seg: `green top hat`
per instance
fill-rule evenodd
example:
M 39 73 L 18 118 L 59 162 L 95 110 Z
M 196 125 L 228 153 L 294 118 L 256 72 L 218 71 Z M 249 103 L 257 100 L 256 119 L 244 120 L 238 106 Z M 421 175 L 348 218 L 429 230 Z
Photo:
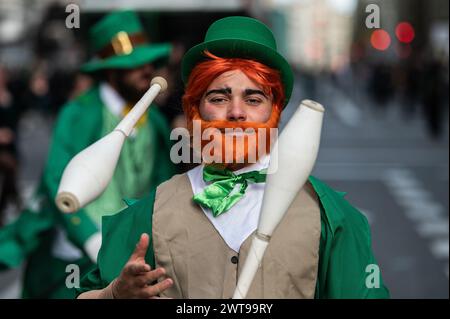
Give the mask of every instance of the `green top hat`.
M 218 20 L 211 25 L 206 34 L 204 42 L 193 47 L 184 55 L 182 62 L 182 78 L 184 83 L 187 83 L 188 78 L 193 68 L 200 62 L 206 59 L 203 53 L 206 49 L 215 55 L 226 58 L 231 57 L 250 59 L 258 61 L 270 67 L 280 71 L 286 98 L 285 105 L 287 104 L 291 95 L 293 86 L 293 73 L 289 64 L 282 55 L 277 52 L 277 48 L 274 36 L 268 27 L 256 19 L 245 17 L 233 16 Z
M 170 54 L 171 48 L 170 44 L 149 44 L 143 31 L 143 28 L 135 12 L 131 11 L 118 11 L 107 15 L 92 27 L 89 33 L 90 44 L 97 57 L 81 66 L 81 72 L 92 72 L 104 69 L 131 69 L 149 63 L 158 62 L 162 60 L 167 60 Z

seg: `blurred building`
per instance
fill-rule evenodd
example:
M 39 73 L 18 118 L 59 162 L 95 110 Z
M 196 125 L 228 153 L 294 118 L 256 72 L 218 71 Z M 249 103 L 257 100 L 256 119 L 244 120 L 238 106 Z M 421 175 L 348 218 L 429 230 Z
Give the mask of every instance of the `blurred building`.
M 275 25 L 282 23 L 285 28 L 275 27 L 276 36 L 282 40 L 278 41 L 283 44 L 282 49 L 291 62 L 298 68 L 315 71 L 322 70 L 335 70 L 341 68 L 347 63 L 353 35 L 352 30 L 355 12 L 357 5 L 357 0 L 341 0 L 337 1 L 327 0 L 272 0 L 264 2 L 267 10 L 271 12 L 270 16 Z
M 374 0 L 360 0 L 357 12 L 356 23 L 354 26 L 355 40 L 364 43 L 369 47 L 372 30 L 362 27 L 366 18 L 365 7 L 370 4 L 375 4 L 380 7 L 381 23 L 381 28 L 389 34 L 391 43 L 385 51 L 381 52 L 374 50 L 368 50 L 369 57 L 373 59 L 382 60 L 393 63 L 409 58 L 414 51 L 428 49 L 432 50 L 433 54 L 443 54 L 448 60 L 448 38 L 449 16 L 449 2 L 445 0 L 433 0 L 429 1 L 417 0 L 394 0 L 390 1 Z M 413 34 L 411 41 L 401 42 L 398 38 L 396 30 L 403 21 L 411 25 Z
M 144 24 L 154 36 L 153 41 L 161 41 L 168 36 L 174 38 L 171 34 L 177 32 L 179 38 L 187 38 L 189 43 L 202 37 L 208 25 L 217 18 L 231 14 L 246 14 L 246 8 L 252 1 L 234 0 L 225 1 L 217 0 L 174 0 L 170 1 L 158 0 L 43 0 L 0 0 L 0 63 L 7 64 L 9 69 L 22 69 L 34 64 L 34 56 L 38 55 L 64 51 L 62 62 L 65 68 L 72 68 L 79 64 L 81 59 L 87 58 L 79 52 L 84 50 L 77 45 L 85 45 L 86 34 L 90 26 L 103 14 L 112 10 L 127 8 L 137 10 L 142 14 Z M 69 13 L 64 12 L 66 5 L 71 3 L 79 5 L 81 16 L 81 28 L 69 30 L 65 26 L 65 19 Z M 52 57 L 52 62 L 58 64 L 61 59 Z
M 7 65 L 10 70 L 22 69 L 33 62 L 33 44 L 45 13 L 49 5 L 56 1 L 46 0 L 0 0 L 0 63 Z
M 143 11 L 178 11 L 180 12 L 193 10 L 196 11 L 233 11 L 241 8 L 244 2 L 240 0 L 229 0 L 225 1 L 219 0 L 173 0 L 169 1 L 163 0 L 154 0 L 150 1 L 146 0 L 127 0 L 126 2 L 122 0 L 78 0 L 77 2 L 84 11 L 108 11 L 126 7 L 131 9 Z
M 345 67 L 352 55 L 352 50 L 358 49 L 364 50 L 362 58 L 367 62 L 374 61 L 383 61 L 391 64 L 408 58 L 414 49 L 419 50 L 426 48 L 432 49 L 433 54 L 441 55 L 442 60 L 448 59 L 448 50 L 449 2 L 445 0 L 434 0 L 430 1 L 416 0 L 392 0 L 388 1 L 378 0 L 264 0 L 259 3 L 265 14 L 266 21 L 271 25 L 274 30 L 282 50 L 290 59 L 293 64 L 302 69 L 319 70 L 338 70 Z M 386 32 L 388 44 L 386 49 L 378 50 L 373 47 L 371 41 L 372 33 L 378 29 L 370 29 L 366 24 L 366 20 L 370 13 L 366 11 L 369 5 L 377 5 L 379 9 L 380 20 L 380 29 Z M 412 27 L 413 37 L 412 41 L 408 43 L 401 42 L 397 37 L 396 30 L 400 22 L 406 22 Z

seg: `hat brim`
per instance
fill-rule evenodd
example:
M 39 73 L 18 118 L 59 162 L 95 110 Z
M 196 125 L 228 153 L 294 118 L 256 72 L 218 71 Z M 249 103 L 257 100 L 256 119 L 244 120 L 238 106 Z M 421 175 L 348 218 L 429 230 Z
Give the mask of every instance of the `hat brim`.
M 171 48 L 171 44 L 154 44 L 152 45 L 143 45 L 135 47 L 131 53 L 127 55 L 118 55 L 105 59 L 96 59 L 88 62 L 81 66 L 80 71 L 85 73 L 89 73 L 106 69 L 129 69 L 138 67 L 148 63 L 158 62 L 161 60 L 166 60 L 170 57 Z
M 182 62 L 182 81 L 186 84 L 189 76 L 193 68 L 200 62 L 207 59 L 203 52 L 207 50 L 213 54 L 225 58 L 240 58 L 256 60 L 280 72 L 285 95 L 285 107 L 288 103 L 292 93 L 294 76 L 291 67 L 284 57 L 274 50 L 264 45 L 251 41 L 239 39 L 222 39 L 202 43 L 191 48 L 184 56 Z

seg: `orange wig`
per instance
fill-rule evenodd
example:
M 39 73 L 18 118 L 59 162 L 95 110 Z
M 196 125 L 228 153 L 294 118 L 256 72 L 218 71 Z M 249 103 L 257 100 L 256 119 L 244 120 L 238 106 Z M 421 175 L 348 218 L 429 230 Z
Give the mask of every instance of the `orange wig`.
M 280 74 L 277 70 L 272 69 L 262 63 L 252 60 L 237 58 L 222 58 L 214 55 L 207 51 L 204 53 L 209 59 L 195 66 L 190 75 L 185 89 L 185 93 L 182 99 L 183 109 L 187 118 L 188 126 L 192 125 L 192 121 L 198 114 L 198 108 L 203 95 L 212 81 L 225 72 L 236 70 L 240 70 L 251 80 L 260 85 L 266 95 L 273 97 L 273 111 L 280 114 L 284 103 L 285 97 Z

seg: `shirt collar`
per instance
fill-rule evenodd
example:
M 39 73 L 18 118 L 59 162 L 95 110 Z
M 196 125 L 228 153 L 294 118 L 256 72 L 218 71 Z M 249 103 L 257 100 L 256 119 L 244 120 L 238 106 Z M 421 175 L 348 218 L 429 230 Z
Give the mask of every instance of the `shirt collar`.
M 114 88 L 106 82 L 101 82 L 99 88 L 99 90 L 101 99 L 105 105 L 110 111 L 113 114 L 117 116 L 122 117 L 122 113 L 125 106 L 126 102 Z
M 259 159 L 256 163 L 251 164 L 233 172 L 233 173 L 237 175 L 248 172 L 253 171 L 260 171 L 260 170 L 268 168 L 270 160 L 270 155 L 265 155 Z M 203 163 L 202 165 L 202 172 L 205 165 Z

